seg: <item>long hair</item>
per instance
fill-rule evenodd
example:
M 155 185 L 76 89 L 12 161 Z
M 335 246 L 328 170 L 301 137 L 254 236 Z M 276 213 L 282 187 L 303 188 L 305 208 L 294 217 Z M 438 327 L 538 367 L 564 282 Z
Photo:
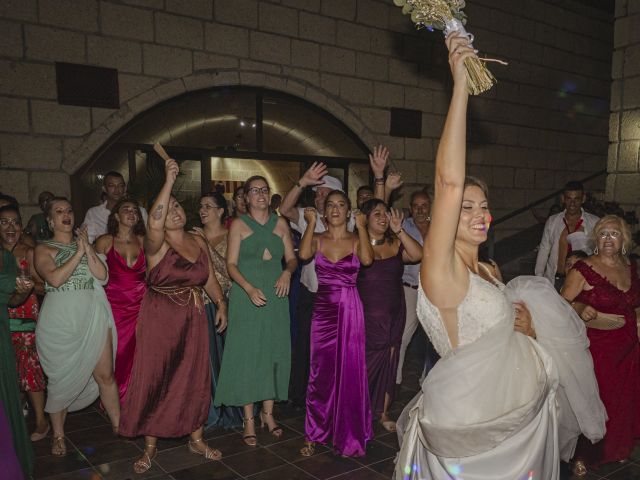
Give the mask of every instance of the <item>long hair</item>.
M 107 221 L 107 233 L 113 236 L 117 236 L 119 229 L 119 224 L 115 214 L 118 214 L 121 207 L 126 204 L 132 204 L 137 211 L 138 215 L 138 222 L 134 225 L 132 230 L 134 235 L 138 236 L 142 236 L 146 235 L 146 228 L 141 213 L 139 205 L 136 200 L 128 199 L 121 199 L 113 207 Z
M 389 212 L 389 207 L 382 199 L 374 198 L 367 201 L 363 204 L 361 209 L 362 213 L 367 216 L 367 223 L 369 216 L 378 205 L 382 205 L 385 209 L 386 212 Z M 389 224 L 384 234 L 384 238 L 386 242 L 390 244 L 393 243 L 395 236 L 392 232 Z
M 227 201 L 221 193 L 217 191 L 211 191 L 200 196 L 199 202 L 203 200 L 204 198 L 208 198 L 212 199 L 217 206 L 223 209 L 222 215 L 220 219 L 220 223 L 224 224 L 229 214 L 229 211 Z

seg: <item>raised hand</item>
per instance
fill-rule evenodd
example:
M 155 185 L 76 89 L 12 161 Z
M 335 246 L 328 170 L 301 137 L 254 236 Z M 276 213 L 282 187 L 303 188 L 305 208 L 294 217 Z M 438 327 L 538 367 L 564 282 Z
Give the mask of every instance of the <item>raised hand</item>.
M 308 170 L 304 174 L 299 181 L 300 186 L 304 188 L 305 187 L 321 185 L 323 182 L 321 178 L 328 174 L 328 169 L 326 165 L 322 163 L 318 162 L 314 162 Z
M 393 208 L 391 208 L 389 213 L 387 213 L 389 220 L 389 226 L 393 233 L 398 234 L 402 228 L 402 223 L 404 219 L 404 214 L 403 212 Z
M 355 224 L 358 229 L 362 229 L 366 228 L 367 221 L 367 217 L 363 212 L 359 210 L 355 210 L 354 212 L 355 220 Z
M 304 210 L 304 218 L 308 225 L 309 224 L 315 224 L 317 217 L 317 212 L 315 208 L 311 207 L 306 207 Z
M 174 159 L 169 158 L 165 160 L 165 174 L 166 176 L 165 183 L 172 185 L 174 184 L 179 173 L 179 167 L 177 163 Z
M 395 190 L 401 187 L 403 183 L 402 176 L 401 172 L 393 172 L 389 173 L 385 182 L 385 188 L 391 191 Z
M 387 165 L 389 154 L 389 152 L 387 148 L 381 145 L 379 145 L 373 148 L 373 153 L 369 155 L 370 166 L 375 178 L 382 178 L 384 175 L 384 171 Z
M 467 87 L 467 83 L 466 70 L 464 64 L 465 59 L 475 57 L 477 52 L 471 45 L 471 41 L 469 37 L 461 34 L 457 31 L 453 31 L 447 35 L 445 42 L 449 51 L 449 62 L 454 81 L 454 84 L 464 86 L 465 90 Z

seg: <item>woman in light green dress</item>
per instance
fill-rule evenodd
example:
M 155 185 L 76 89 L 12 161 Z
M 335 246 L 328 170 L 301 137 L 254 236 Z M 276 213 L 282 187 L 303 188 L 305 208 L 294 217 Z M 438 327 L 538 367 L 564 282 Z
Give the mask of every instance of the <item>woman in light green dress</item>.
M 107 268 L 90 245 L 85 228 L 76 230 L 77 237 L 74 241 L 74 214 L 70 204 L 65 198 L 54 198 L 47 204 L 47 218 L 53 237 L 37 246 L 35 252 L 35 268 L 45 281 L 46 295 L 41 310 L 36 332 L 37 349 L 43 369 L 48 378 L 48 395 L 45 410 L 50 414 L 53 431 L 52 455 L 66 455 L 66 445 L 64 437 L 64 423 L 67 412 L 85 408 L 95 401 L 99 395 L 116 433 L 120 415 L 118 391 L 113 372 L 113 360 L 116 348 L 115 326 L 110 306 L 101 285 L 107 282 Z
M 24 419 L 19 394 L 19 390 L 14 350 L 12 345 L 9 327 L 8 304 L 20 304 L 26 297 L 33 287 L 33 281 L 21 279 L 16 280 L 17 270 L 15 259 L 9 251 L 0 248 L 0 408 L 4 408 L 4 416 L 8 419 L 9 427 L 11 431 L 11 439 L 0 437 L 2 443 L 11 441 L 15 452 L 25 477 L 29 477 L 33 472 L 34 455 Z M 0 458 L 0 466 L 7 467 L 2 462 L 9 459 Z M 5 478 L 2 473 L 0 470 L 0 477 Z

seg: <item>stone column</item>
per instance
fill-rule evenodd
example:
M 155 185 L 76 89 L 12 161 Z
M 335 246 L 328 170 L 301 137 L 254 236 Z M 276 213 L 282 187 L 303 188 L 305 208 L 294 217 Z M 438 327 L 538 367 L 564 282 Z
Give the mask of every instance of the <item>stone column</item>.
M 612 68 L 613 79 L 611 101 L 610 136 L 610 145 L 608 157 L 608 173 L 606 194 L 607 200 L 619 202 L 625 210 L 635 209 L 637 214 L 640 214 L 640 166 L 639 162 L 640 140 L 640 27 L 640 0 L 616 0 L 616 15 L 614 31 L 614 46 Z

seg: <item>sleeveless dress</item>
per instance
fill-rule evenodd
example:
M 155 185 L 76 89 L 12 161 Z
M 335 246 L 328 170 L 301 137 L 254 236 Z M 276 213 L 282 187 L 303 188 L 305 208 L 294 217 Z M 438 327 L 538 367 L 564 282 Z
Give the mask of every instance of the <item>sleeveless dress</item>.
M 8 475 L 7 478 L 22 478 L 22 473 L 27 477 L 33 473 L 34 454 L 29 436 L 26 427 L 19 395 L 18 381 L 14 351 L 12 346 L 7 311 L 8 301 L 15 289 L 17 272 L 15 257 L 8 251 L 0 249 L 1 258 L 0 269 L 0 463 L 2 475 Z M 8 473 L 16 470 L 15 456 L 19 462 L 19 468 L 23 471 L 15 477 Z
M 559 476 L 559 456 L 557 424 L 556 392 L 558 377 L 550 358 L 534 340 L 514 331 L 514 314 L 512 306 L 500 289 L 470 271 L 468 292 L 457 309 L 459 346 L 452 349 L 439 309 L 429 302 L 420 284 L 417 312 L 422 325 L 441 357 L 422 384 L 422 390 L 407 406 L 397 422 L 401 448 L 396 464 L 395 479 L 415 480 L 428 478 L 448 479 L 464 472 L 464 480 L 510 480 L 533 477 L 548 480 L 557 480 Z
M 318 289 L 314 305 L 311 323 L 310 373 L 306 399 L 305 435 L 308 441 L 323 443 L 332 442 L 335 453 L 347 456 L 365 456 L 366 444 L 373 436 L 365 357 L 365 328 L 363 307 L 355 285 L 360 267 L 360 262 L 354 251 L 333 264 L 321 253 L 321 243 L 315 256 L 315 268 L 318 279 Z
M 204 309 L 204 292 L 202 288 L 208 280 L 209 266 L 206 252 L 201 249 L 195 262 L 190 262 L 170 247 L 158 264 L 149 271 L 148 280 L 149 285 L 143 299 L 136 329 L 136 351 L 128 389 L 123 405 L 119 431 L 122 435 L 132 437 L 143 435 L 162 437 L 182 437 L 202 427 L 207 418 L 210 401 L 210 371 L 208 363 L 209 346 L 207 321 Z
M 104 347 L 110 329 L 112 333 L 112 345 L 114 357 L 117 346 L 117 338 L 115 334 L 115 326 L 110 306 L 100 282 L 94 278 L 89 269 L 86 254 L 64 284 L 57 288 L 45 283 L 45 295 L 36 329 L 36 344 L 41 364 L 48 379 L 45 411 L 51 413 L 59 412 L 65 409 L 72 411 L 83 409 L 95 401 L 99 396 L 98 386 L 93 377 L 93 372 Z M 56 248 L 55 265 L 58 267 L 70 260 L 77 250 L 77 243 L 64 244 L 52 241 L 44 242 Z
M 146 260 L 142 248 L 134 265 L 130 268 L 125 260 L 112 245 L 106 255 L 106 261 L 109 271 L 109 281 L 105 288 L 106 294 L 112 309 L 117 332 L 118 343 L 115 361 L 115 378 L 118 385 L 120 401 L 122 403 L 128 387 L 135 351 L 135 333 L 138 315 L 143 297 L 146 291 Z
M 384 409 L 385 394 L 389 396 L 392 403 L 395 396 L 399 354 L 406 318 L 405 298 L 402 283 L 404 264 L 402 260 L 403 245 L 400 245 L 398 253 L 390 258 L 375 260 L 371 266 L 360 268 L 357 284 L 364 309 L 366 346 L 365 351 L 370 400 L 373 415 L 380 416 Z
M 602 330 L 586 328 L 601 396 L 609 417 L 606 436 L 601 442 L 591 445 L 580 442 L 575 458 L 582 457 L 589 465 L 596 466 L 604 463 L 628 459 L 633 449 L 635 440 L 640 438 L 640 344 L 638 338 L 635 309 L 640 307 L 640 282 L 635 261 L 630 264 L 631 288 L 626 292 L 621 291 L 599 274 L 585 262 L 579 260 L 573 267 L 578 270 L 593 289 L 581 292 L 574 300 L 591 306 L 600 312 L 623 315 L 625 320 L 624 326 L 615 330 Z
M 272 213 L 266 224 L 262 225 L 246 214 L 241 216 L 235 221 L 242 221 L 254 232 L 241 241 L 237 266 L 244 278 L 253 286 L 263 292 L 267 300 L 265 306 L 258 307 L 253 304 L 244 290 L 234 282 L 230 292 L 229 305 L 229 319 L 221 368 L 214 405 L 239 406 L 270 399 L 281 401 L 287 399 L 291 364 L 288 297 L 276 297 L 274 286 L 283 269 L 281 261 L 284 254 L 284 244 L 282 238 L 273 233 L 279 217 Z M 265 251 L 271 256 L 268 260 L 264 259 Z

